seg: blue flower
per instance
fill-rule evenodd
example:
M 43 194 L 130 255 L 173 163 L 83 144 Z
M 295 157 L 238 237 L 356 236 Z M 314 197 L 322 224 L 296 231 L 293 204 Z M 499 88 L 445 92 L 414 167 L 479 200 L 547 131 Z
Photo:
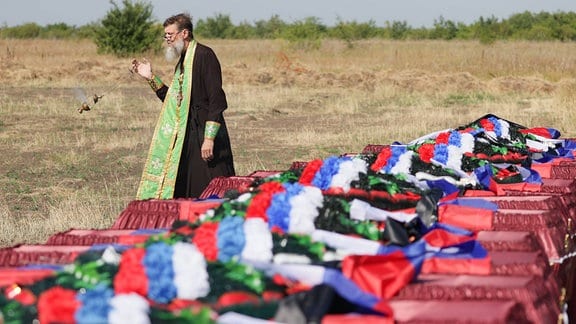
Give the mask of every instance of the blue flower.
M 457 131 L 452 131 L 450 134 L 448 142 L 448 144 L 453 146 L 460 147 L 461 147 L 461 143 L 462 139 L 461 138 L 461 134 Z
M 284 189 L 285 187 L 286 192 L 290 197 L 293 196 L 297 195 L 302 191 L 304 187 L 299 183 L 293 183 L 287 182 L 283 184 Z
M 333 156 L 325 159 L 322 166 L 315 175 L 314 180 L 313 178 L 312 185 L 313 185 L 321 189 L 321 190 L 325 190 L 329 188 L 332 178 L 338 171 L 341 160 L 337 156 Z
M 174 278 L 174 272 L 172 263 L 173 247 L 163 242 L 156 242 L 147 247 L 143 262 L 148 280 L 148 297 L 154 301 L 160 303 L 168 303 L 177 296 L 177 290 L 173 282 Z
M 273 196 L 271 203 L 269 207 L 266 212 L 268 216 L 269 226 L 271 229 L 275 226 L 279 227 L 285 232 L 287 232 L 289 228 L 289 216 L 291 207 L 290 202 L 290 195 L 284 192 L 285 193 L 278 193 Z
M 445 144 L 437 144 L 435 145 L 434 154 L 434 159 L 440 163 L 444 165 L 447 163 L 448 159 L 448 146 Z
M 406 146 L 391 146 L 391 155 L 387 162 L 386 166 L 384 168 L 384 173 L 391 173 L 391 169 L 397 164 L 401 155 L 404 154 L 407 150 Z
M 235 256 L 239 256 L 244 248 L 246 242 L 243 225 L 244 221 L 243 217 L 233 216 L 223 218 L 218 227 L 217 234 L 218 260 L 226 262 L 233 258 Z
M 92 289 L 88 290 L 84 293 L 78 293 L 76 299 L 81 302 L 81 307 L 75 312 L 75 319 L 79 324 L 86 323 L 108 323 L 108 314 L 111 308 L 109 302 L 112 298 L 114 294 L 113 290 L 103 284 L 98 284 Z
M 494 131 L 497 137 L 501 137 L 502 135 L 502 127 L 498 119 L 494 117 L 488 117 L 488 119 L 494 126 Z

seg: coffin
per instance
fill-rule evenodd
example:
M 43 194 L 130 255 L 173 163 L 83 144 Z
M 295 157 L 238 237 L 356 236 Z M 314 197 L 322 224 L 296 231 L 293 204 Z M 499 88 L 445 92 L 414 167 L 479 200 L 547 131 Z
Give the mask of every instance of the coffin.
M 209 184 L 201 194 L 199 197 L 200 199 L 217 198 L 223 198 L 228 191 L 233 190 L 237 190 L 241 192 L 244 192 L 248 190 L 249 186 L 253 183 L 256 178 L 251 176 L 233 176 L 231 177 L 218 177 L 211 180 Z
M 137 200 L 130 202 L 126 208 L 121 212 L 111 229 L 153 229 L 170 228 L 174 222 L 178 220 L 194 222 L 197 218 L 207 210 L 218 206 L 222 201 L 217 199 L 199 200 L 186 199 L 160 200 L 152 199 L 150 200 Z
M 90 230 L 72 229 L 67 231 L 61 232 L 53 235 L 47 240 L 46 245 L 83 245 L 106 244 L 117 244 L 132 245 L 145 242 L 151 235 L 158 235 L 169 231 L 165 229 L 143 230 L 133 230 L 129 229 L 123 230 Z
M 553 280 L 545 280 L 539 276 L 482 276 L 460 275 L 451 276 L 443 275 L 421 275 L 417 282 L 406 285 L 392 300 L 417 300 L 470 301 L 474 300 L 500 302 L 514 301 L 522 304 L 528 319 L 534 323 L 555 323 L 560 315 L 560 310 L 559 306 L 560 296 L 558 289 Z
M 23 244 L 12 247 L 4 248 L 0 249 L 0 267 L 18 267 L 30 265 L 46 264 L 51 265 L 59 265 L 72 263 L 77 256 L 81 253 L 89 250 L 90 246 L 72 246 L 30 245 Z
M 394 300 L 389 303 L 394 313 L 395 323 L 428 323 L 432 324 L 437 323 L 465 324 L 484 323 L 529 323 L 530 321 L 526 311 L 521 303 L 514 301 L 479 301 L 473 300 L 465 301 L 419 300 Z

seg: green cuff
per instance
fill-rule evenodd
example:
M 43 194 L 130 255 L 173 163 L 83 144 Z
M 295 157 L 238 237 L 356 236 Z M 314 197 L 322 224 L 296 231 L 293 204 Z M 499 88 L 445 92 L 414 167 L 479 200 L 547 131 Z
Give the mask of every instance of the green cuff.
M 204 137 L 207 139 L 214 139 L 216 136 L 220 127 L 220 123 L 212 121 L 207 121 L 206 124 L 205 128 Z
M 160 78 L 155 75 L 153 75 L 151 79 L 148 80 L 148 82 L 153 91 L 158 91 L 163 85 L 163 83 Z

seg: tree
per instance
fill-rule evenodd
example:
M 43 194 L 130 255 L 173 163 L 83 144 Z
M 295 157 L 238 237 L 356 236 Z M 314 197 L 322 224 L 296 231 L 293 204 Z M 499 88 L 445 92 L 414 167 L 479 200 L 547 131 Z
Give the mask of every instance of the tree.
M 308 17 L 303 20 L 298 21 L 286 27 L 281 33 L 280 37 L 289 41 L 293 47 L 307 50 L 320 48 L 322 38 L 326 35 L 327 27 L 320 22 L 319 18 L 315 17 Z
M 479 39 L 482 44 L 491 44 L 495 42 L 499 34 L 499 29 L 500 25 L 497 18 L 493 16 L 489 18 L 485 18 L 481 16 L 478 22 L 474 23 L 473 30 L 474 36 Z
M 454 22 L 450 20 L 446 20 L 440 15 L 439 19 L 434 21 L 434 27 L 431 33 L 431 39 L 442 39 L 447 40 L 454 39 L 458 32 L 458 27 Z
M 102 26 L 96 29 L 95 34 L 95 42 L 98 48 L 98 53 L 111 53 L 121 57 L 125 57 L 152 49 L 156 50 L 160 49 L 162 41 L 160 37 L 163 29 L 151 19 L 153 6 L 149 3 L 137 1 L 133 3 L 131 0 L 122 0 L 123 8 L 119 8 L 115 1 L 111 0 L 112 8 L 101 22 Z
M 233 33 L 234 25 L 231 20 L 229 15 L 219 14 L 212 18 L 208 18 L 205 20 L 202 19 L 198 20 L 194 29 L 196 34 L 202 36 L 206 38 L 217 38 L 222 39 L 229 38 Z
M 406 38 L 410 29 L 406 21 L 393 21 L 390 27 L 390 37 L 393 39 L 397 39 L 397 40 Z
M 260 20 L 255 22 L 255 33 L 257 37 L 267 39 L 272 39 L 278 37 L 283 29 L 288 25 L 280 19 L 278 15 L 273 15 L 268 21 Z

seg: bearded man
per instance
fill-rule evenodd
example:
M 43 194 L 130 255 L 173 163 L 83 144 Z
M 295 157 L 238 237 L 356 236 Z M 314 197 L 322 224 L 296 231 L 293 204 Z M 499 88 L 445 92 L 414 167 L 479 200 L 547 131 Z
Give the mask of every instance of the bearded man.
M 167 199 L 189 197 L 199 197 L 212 179 L 219 176 L 231 176 L 235 174 L 230 141 L 223 114 L 227 107 L 226 96 L 222 88 L 222 78 L 219 60 L 211 48 L 197 42 L 193 36 L 193 26 L 190 16 L 186 14 L 179 14 L 164 20 L 164 36 L 167 45 L 166 58 L 170 60 L 178 60 L 172 81 L 167 85 L 153 72 L 151 64 L 147 61 L 132 60 L 132 70 L 146 79 L 156 94 L 163 102 L 162 109 L 154 133 L 138 190 L 137 199 Z

